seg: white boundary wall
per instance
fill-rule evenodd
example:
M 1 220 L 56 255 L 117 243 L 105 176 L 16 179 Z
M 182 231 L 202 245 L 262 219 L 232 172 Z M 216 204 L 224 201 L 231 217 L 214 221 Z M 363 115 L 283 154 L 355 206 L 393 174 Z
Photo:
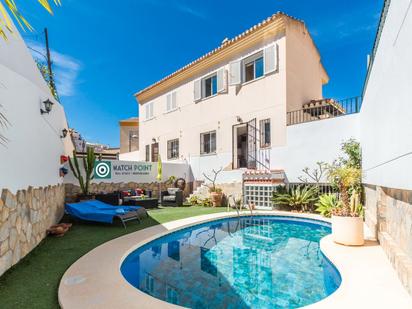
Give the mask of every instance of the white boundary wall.
M 385 187 L 412 190 L 412 55 L 411 51 L 412 41 L 412 8 L 409 0 L 396 0 L 391 2 L 382 33 L 370 76 L 365 93 L 361 113 L 361 124 L 363 155 L 364 182 Z
M 73 147 L 69 137 L 63 140 L 60 136 L 63 128 L 68 128 L 63 107 L 53 99 L 49 90 L 28 50 L 16 29 L 14 35 L 8 35 L 8 41 L 0 40 L 0 104 L 4 107 L 0 110 L 7 118 L 10 123 L 9 128 L 0 130 L 9 140 L 5 146 L 0 146 L 0 189 L 7 188 L 13 192 L 30 186 L 35 187 L 61 184 L 63 179 L 59 176 L 60 156 L 69 153 Z M 49 98 L 55 103 L 50 114 L 40 115 L 41 102 Z

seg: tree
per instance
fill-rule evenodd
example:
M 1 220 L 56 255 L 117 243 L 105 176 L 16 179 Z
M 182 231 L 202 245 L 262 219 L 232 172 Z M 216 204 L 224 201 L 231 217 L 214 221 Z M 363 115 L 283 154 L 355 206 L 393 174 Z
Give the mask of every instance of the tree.
M 7 40 L 7 32 L 13 33 L 12 24 L 6 12 L 6 8 L 15 19 L 23 31 L 33 31 L 34 29 L 30 24 L 20 12 L 14 0 L 0 0 L 0 36 L 2 36 L 4 40 Z M 51 14 L 53 13 L 49 0 L 38 0 L 41 6 Z M 61 0 L 52 0 L 57 7 L 61 5 Z

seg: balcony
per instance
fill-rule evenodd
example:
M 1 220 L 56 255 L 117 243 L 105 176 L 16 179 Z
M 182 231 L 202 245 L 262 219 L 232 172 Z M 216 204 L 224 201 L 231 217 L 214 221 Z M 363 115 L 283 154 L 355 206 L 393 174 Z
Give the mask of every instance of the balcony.
M 333 99 L 327 99 L 313 100 L 303 105 L 302 109 L 293 111 L 287 112 L 287 126 L 303 123 L 332 118 L 348 115 L 352 114 L 359 113 L 362 102 L 362 97 L 359 96 L 337 101 Z

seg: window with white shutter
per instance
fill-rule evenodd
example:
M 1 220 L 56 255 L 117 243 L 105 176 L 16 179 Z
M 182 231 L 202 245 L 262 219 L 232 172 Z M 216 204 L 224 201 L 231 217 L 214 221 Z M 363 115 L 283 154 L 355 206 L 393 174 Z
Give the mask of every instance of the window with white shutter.
M 167 93 L 166 100 L 166 112 L 172 111 L 176 109 L 177 108 L 176 95 L 176 91 L 173 92 L 168 94 Z
M 277 46 L 274 44 L 269 46 L 264 49 L 264 74 L 266 75 L 273 72 L 277 70 Z
M 226 71 L 224 68 L 217 70 L 217 92 L 219 93 L 226 92 L 227 90 L 227 84 Z
M 241 82 L 241 61 L 239 60 L 240 61 L 235 61 L 230 63 L 229 66 L 230 70 L 229 75 L 229 83 L 231 86 L 235 85 L 239 85 Z
M 201 81 L 200 79 L 195 81 L 194 82 L 194 101 L 198 101 L 201 100 L 202 96 L 201 85 Z
M 177 108 L 177 94 L 178 93 L 174 92 L 172 94 L 172 106 L 171 106 L 173 110 Z
M 154 102 L 150 102 L 145 104 L 145 119 L 148 120 L 152 118 L 153 118 L 153 106 Z

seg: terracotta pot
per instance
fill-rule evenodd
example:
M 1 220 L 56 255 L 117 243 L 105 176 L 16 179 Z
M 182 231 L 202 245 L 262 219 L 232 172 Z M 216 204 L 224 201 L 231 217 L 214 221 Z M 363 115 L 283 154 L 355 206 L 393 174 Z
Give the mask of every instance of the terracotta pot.
M 211 192 L 211 198 L 213 207 L 220 207 L 222 203 L 222 196 L 223 196 L 222 192 Z
M 360 246 L 364 244 L 364 231 L 363 224 L 364 226 L 363 218 L 359 217 L 350 217 L 336 216 L 332 216 L 332 237 L 335 243 L 351 246 Z

